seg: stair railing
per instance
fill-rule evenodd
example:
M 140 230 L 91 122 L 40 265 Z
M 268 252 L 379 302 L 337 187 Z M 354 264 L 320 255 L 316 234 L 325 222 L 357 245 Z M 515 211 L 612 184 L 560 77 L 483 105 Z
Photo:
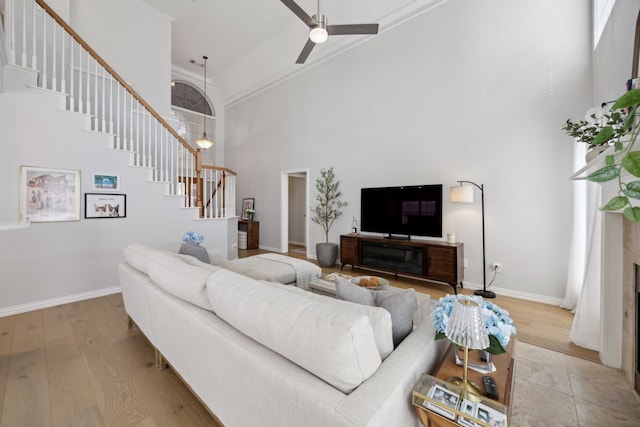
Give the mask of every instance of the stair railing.
M 152 169 L 151 180 L 168 184 L 168 194 L 183 197 L 185 207 L 199 207 L 201 216 L 211 218 L 220 218 L 235 215 L 235 172 L 225 168 L 202 165 L 202 151 L 194 148 L 157 112 L 62 19 L 43 0 L 5 0 L 4 20 L 5 44 L 9 64 L 30 69 L 37 73 L 37 87 L 67 95 L 65 108 L 70 111 L 86 114 L 91 117 L 91 130 L 113 135 L 110 149 L 131 152 L 131 166 L 145 167 Z M 203 203 L 203 194 L 213 194 L 205 187 L 214 183 L 226 189 L 215 197 L 206 209 Z

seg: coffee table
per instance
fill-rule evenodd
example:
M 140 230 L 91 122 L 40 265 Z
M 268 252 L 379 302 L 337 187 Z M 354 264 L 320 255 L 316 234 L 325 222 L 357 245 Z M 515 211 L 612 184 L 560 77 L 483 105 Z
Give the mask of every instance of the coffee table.
M 336 298 L 336 291 L 335 282 L 333 281 L 326 280 L 321 277 L 313 280 L 308 283 L 309 290 L 314 293 L 318 294 L 332 297 Z

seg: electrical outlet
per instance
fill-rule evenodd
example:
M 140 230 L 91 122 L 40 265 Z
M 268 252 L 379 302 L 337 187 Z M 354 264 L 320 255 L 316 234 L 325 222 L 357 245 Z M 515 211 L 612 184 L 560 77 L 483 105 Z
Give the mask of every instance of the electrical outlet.
M 501 263 L 495 262 L 492 265 L 493 270 L 497 273 L 501 273 L 503 268 Z
M 469 268 L 469 261 L 468 259 L 464 259 L 463 262 L 463 267 L 465 268 Z

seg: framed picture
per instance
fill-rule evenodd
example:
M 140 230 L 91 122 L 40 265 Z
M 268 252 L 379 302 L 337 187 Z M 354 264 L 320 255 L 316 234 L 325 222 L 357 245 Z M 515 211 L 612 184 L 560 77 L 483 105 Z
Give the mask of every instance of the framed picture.
M 244 198 L 242 203 L 241 220 L 245 221 L 249 220 L 249 216 L 246 211 L 248 209 L 254 209 L 255 198 Z
M 74 221 L 80 220 L 80 171 L 28 166 L 21 165 L 21 219 L 33 222 Z
M 92 176 L 92 190 L 97 191 L 105 190 L 108 191 L 120 191 L 120 179 L 119 175 L 112 174 L 94 173 Z
M 126 194 L 113 194 L 91 193 L 85 193 L 85 218 L 89 219 L 96 218 L 126 218 Z

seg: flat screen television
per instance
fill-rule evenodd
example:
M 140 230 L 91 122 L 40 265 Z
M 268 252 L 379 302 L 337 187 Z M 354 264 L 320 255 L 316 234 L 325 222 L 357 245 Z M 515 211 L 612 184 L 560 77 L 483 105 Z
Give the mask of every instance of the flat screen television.
M 408 238 L 416 236 L 442 237 L 442 184 L 430 185 L 372 188 L 361 188 L 361 230 L 365 232 L 374 232 L 387 234 L 391 238 Z

